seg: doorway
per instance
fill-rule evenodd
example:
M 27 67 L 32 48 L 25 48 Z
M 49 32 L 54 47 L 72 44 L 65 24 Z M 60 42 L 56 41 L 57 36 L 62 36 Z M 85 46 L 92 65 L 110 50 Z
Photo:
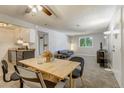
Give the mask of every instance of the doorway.
M 39 47 L 38 45 L 39 49 L 39 54 L 40 56 L 43 52 L 44 51 L 48 49 L 48 33 L 43 32 L 39 31 L 38 32 L 38 39 Z

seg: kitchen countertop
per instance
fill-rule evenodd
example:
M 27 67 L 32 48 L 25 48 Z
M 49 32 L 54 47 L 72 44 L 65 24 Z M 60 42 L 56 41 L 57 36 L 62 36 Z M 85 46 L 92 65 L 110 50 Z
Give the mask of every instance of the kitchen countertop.
M 34 48 L 24 49 L 12 48 L 7 50 L 12 51 L 34 51 L 36 49 Z

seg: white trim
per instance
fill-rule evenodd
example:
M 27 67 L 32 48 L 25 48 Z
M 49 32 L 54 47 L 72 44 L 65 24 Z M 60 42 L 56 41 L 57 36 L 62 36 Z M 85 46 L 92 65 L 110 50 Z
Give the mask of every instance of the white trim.
M 116 70 L 112 67 L 111 69 L 113 73 L 115 78 L 117 81 L 119 85 L 119 87 L 122 87 L 121 74 L 117 74 L 120 73 L 116 71 L 118 70 Z
M 74 55 L 85 56 L 89 56 L 96 57 L 96 55 L 92 55 L 79 53 L 75 53 Z

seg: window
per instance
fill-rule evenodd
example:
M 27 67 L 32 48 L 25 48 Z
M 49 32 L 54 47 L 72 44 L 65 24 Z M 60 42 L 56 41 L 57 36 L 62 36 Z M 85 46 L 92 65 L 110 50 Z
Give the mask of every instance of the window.
M 93 38 L 91 37 L 82 37 L 79 39 L 79 43 L 80 47 L 88 48 L 92 47 L 93 43 Z

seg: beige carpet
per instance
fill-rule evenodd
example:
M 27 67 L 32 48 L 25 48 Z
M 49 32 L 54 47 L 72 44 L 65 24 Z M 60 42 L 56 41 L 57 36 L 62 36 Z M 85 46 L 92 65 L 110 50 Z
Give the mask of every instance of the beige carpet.
M 77 80 L 77 87 L 81 87 L 93 88 L 118 88 L 119 86 L 115 78 L 113 73 L 109 71 L 104 70 L 104 68 L 100 68 L 99 64 L 97 64 L 96 59 L 96 57 L 83 57 L 85 61 L 84 72 L 83 77 L 84 85 L 82 86 L 80 84 L 80 82 L 81 81 Z
M 98 64 L 96 62 L 96 58 L 94 57 L 84 57 L 83 55 L 83 57 L 85 61 L 84 71 L 83 78 L 83 86 L 81 83 L 80 79 L 77 79 L 76 82 L 76 86 L 79 88 L 118 88 L 119 86 L 115 78 L 113 73 L 111 71 L 107 71 L 102 68 L 100 68 Z M 19 82 L 17 81 L 15 81 L 7 83 L 3 82 L 2 77 L 2 71 L 0 67 L 0 87 L 3 88 L 19 88 Z M 9 64 L 9 73 L 12 73 L 14 69 L 13 68 L 12 64 Z

